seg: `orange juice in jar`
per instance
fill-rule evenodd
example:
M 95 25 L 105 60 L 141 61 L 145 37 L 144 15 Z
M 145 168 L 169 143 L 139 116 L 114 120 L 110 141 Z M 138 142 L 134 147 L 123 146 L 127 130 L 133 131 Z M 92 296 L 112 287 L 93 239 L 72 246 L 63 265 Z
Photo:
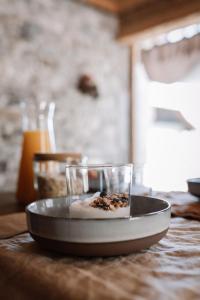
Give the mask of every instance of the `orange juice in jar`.
M 18 202 L 25 204 L 29 203 L 36 200 L 37 196 L 36 191 L 34 187 L 34 181 L 33 160 L 34 154 L 40 152 L 50 152 L 55 151 L 55 141 L 53 129 L 53 116 L 55 107 L 54 103 L 41 102 L 38 106 L 36 104 L 32 105 L 23 103 L 23 124 L 24 130 L 23 134 L 22 151 L 20 164 L 19 169 L 17 189 L 16 196 Z

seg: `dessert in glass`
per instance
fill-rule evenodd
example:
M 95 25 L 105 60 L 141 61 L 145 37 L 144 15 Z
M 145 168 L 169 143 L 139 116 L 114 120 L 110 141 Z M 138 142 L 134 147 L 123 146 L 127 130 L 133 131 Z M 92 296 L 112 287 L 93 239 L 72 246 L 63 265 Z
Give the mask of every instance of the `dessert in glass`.
M 89 219 L 121 218 L 130 218 L 130 208 L 131 204 L 130 193 L 132 182 L 133 168 L 133 164 L 106 164 L 102 165 L 66 165 L 66 176 L 68 196 L 67 198 L 68 210 L 68 218 Z

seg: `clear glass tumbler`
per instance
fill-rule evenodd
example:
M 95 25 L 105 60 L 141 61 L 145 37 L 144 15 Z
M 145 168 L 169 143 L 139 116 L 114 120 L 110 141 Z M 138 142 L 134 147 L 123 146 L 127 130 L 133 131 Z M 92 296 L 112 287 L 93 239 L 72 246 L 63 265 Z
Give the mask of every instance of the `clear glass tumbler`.
M 115 218 L 125 218 L 130 217 L 130 195 L 133 173 L 133 164 L 116 164 L 110 165 L 107 164 L 103 165 L 66 165 L 66 176 L 68 195 L 69 217 L 74 218 L 90 218 L 94 219 Z

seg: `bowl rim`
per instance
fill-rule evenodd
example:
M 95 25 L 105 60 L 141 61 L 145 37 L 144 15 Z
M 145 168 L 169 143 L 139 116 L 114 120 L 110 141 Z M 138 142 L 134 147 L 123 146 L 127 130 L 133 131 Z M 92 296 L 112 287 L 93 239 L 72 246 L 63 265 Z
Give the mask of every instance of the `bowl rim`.
M 200 177 L 196 178 L 193 178 L 187 179 L 187 183 L 191 183 L 194 184 L 192 183 L 196 184 L 200 184 Z
M 31 208 L 35 203 L 42 202 L 49 200 L 55 199 L 56 198 L 51 198 L 39 200 L 33 202 L 29 204 L 25 207 L 25 211 L 26 215 L 33 215 L 38 217 L 47 218 L 53 220 L 60 219 L 58 220 L 82 221 L 95 221 L 102 222 L 109 221 L 116 222 L 120 220 L 132 220 L 138 218 L 144 217 L 148 217 L 154 215 L 156 215 L 164 213 L 169 210 L 171 210 L 171 205 L 168 200 L 160 198 L 158 198 L 147 196 L 131 195 L 134 196 L 148 198 L 152 200 L 158 200 L 164 202 L 166 205 L 166 207 L 160 210 L 148 213 L 143 214 L 139 214 L 136 216 L 132 216 L 125 218 L 126 217 L 116 218 L 69 218 L 61 216 L 62 217 L 56 216 L 44 215 L 30 210 Z

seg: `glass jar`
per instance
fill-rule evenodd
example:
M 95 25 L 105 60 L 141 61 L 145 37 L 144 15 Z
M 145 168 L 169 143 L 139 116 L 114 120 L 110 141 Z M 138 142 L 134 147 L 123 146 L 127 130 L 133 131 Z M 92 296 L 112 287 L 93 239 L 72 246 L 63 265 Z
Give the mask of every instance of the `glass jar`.
M 22 102 L 21 105 L 22 112 L 23 142 L 22 141 L 21 159 L 19 169 L 17 189 L 16 196 L 17 200 L 21 203 L 26 204 L 36 200 L 36 192 L 34 188 L 33 158 L 34 154 L 37 152 L 49 152 L 55 151 L 55 141 L 53 121 L 55 106 L 53 102 L 49 103 L 45 102 L 36 103 L 38 102 Z
M 65 172 L 66 164 L 77 164 L 85 162 L 86 158 L 82 158 L 81 154 L 75 153 L 36 153 L 34 156 L 34 161 L 35 183 L 35 188 L 37 192 L 37 198 L 40 199 L 53 198 L 66 197 L 67 193 L 67 190 Z

